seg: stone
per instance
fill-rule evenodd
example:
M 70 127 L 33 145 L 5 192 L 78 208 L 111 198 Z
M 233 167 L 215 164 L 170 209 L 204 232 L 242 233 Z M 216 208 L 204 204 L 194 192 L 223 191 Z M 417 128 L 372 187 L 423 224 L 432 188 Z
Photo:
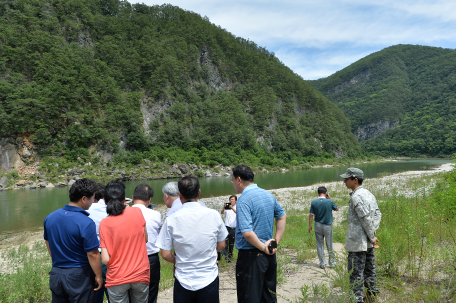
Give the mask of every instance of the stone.
M 30 184 L 30 189 L 36 189 L 37 187 L 37 185 L 36 184 L 32 184 L 31 186 Z
M 26 181 L 25 180 L 21 180 L 17 182 L 16 185 L 16 186 L 21 187 L 25 186 L 26 185 Z
M 147 159 L 142 160 L 146 163 L 144 164 L 150 165 L 151 163 L 151 161 Z
M 58 182 L 53 186 L 58 187 L 62 187 L 66 186 L 66 184 L 62 182 Z
M 214 173 L 213 171 L 212 176 L 218 176 L 219 174 L 215 172 Z
M 113 172 L 113 174 L 116 174 L 120 173 L 119 169 L 116 168 Z
M 32 156 L 32 154 L 26 149 L 22 152 L 22 155 L 24 158 L 28 158 Z
M 149 166 L 145 166 L 145 169 L 148 170 L 151 168 Z
M 180 164 L 179 163 L 178 168 L 182 173 L 183 174 L 188 174 L 190 172 L 189 168 L 185 165 L 184 164 Z
M 230 176 L 230 174 L 226 172 L 226 173 L 223 174 L 226 176 Z
M 206 171 L 205 174 L 206 177 L 211 177 L 212 175 L 210 171 Z
M 172 174 L 176 174 L 180 175 L 181 173 L 181 171 L 173 167 L 170 167 L 169 169 L 169 173 Z
M 46 185 L 46 188 L 51 188 L 56 187 L 51 183 L 50 183 Z
M 0 180 L 0 188 L 2 188 L 6 187 L 7 183 L 8 185 L 9 179 L 5 176 L 3 176 Z
M 43 188 L 47 186 L 48 184 L 48 182 L 46 181 L 44 181 L 37 184 L 37 186 L 41 188 Z
M 71 186 L 77 181 L 73 180 L 69 180 L 68 182 L 68 186 Z

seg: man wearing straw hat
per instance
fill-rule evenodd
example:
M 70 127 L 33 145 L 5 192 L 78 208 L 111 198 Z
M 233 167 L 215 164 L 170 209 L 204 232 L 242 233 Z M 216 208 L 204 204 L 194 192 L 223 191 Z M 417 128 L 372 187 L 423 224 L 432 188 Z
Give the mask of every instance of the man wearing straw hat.
M 378 240 L 375 235 L 380 223 L 381 215 L 375 196 L 368 190 L 362 187 L 364 175 L 362 170 L 355 168 L 348 168 L 344 174 L 340 175 L 344 180 L 346 187 L 351 190 L 349 204 L 348 225 L 346 241 L 346 251 L 348 251 L 348 271 L 351 272 L 349 280 L 357 302 L 364 302 L 366 296 L 375 300 L 375 296 L 378 294 L 375 264 L 374 248 L 378 248 L 377 244 Z M 364 297 L 364 285 L 367 289 L 367 293 Z

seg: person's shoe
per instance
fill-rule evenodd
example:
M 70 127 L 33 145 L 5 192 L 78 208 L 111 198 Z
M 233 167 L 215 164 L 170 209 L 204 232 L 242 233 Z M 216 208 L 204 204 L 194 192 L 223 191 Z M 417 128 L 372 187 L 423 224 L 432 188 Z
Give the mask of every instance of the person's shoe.
M 331 263 L 329 265 L 331 268 L 335 268 L 337 264 L 335 263 Z
M 325 269 L 326 265 L 320 265 L 321 270 L 322 269 Z

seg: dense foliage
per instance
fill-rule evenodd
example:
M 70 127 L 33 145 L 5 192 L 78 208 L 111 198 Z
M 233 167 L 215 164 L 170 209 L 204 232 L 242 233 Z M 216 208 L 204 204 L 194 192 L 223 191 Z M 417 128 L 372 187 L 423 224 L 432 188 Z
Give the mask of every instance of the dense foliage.
M 64 155 L 70 159 L 87 156 L 90 150 L 101 149 L 122 153 L 135 151 L 146 152 L 151 148 L 176 148 L 186 151 L 194 149 L 236 153 L 240 150 L 248 151 L 261 158 L 264 153 L 270 158 L 288 162 L 293 160 L 305 162 L 307 157 L 359 156 L 360 148 L 350 130 L 349 123 L 342 111 L 279 61 L 275 55 L 251 41 L 236 37 L 197 14 L 170 5 L 150 6 L 115 0 L 68 0 L 62 1 L 26 0 L 8 1 L 0 0 L 0 99 L 0 137 L 28 137 L 43 154 Z M 152 120 L 145 124 L 142 109 L 151 113 Z
M 396 128 L 388 130 L 375 137 L 362 142 L 362 146 L 365 150 L 382 155 L 404 155 L 409 156 L 424 155 L 439 156 L 450 155 L 456 152 L 456 50 L 431 47 L 407 45 L 396 45 L 368 56 L 327 78 L 309 82 L 327 97 L 338 105 L 350 119 L 353 131 L 364 125 L 381 121 L 401 122 Z

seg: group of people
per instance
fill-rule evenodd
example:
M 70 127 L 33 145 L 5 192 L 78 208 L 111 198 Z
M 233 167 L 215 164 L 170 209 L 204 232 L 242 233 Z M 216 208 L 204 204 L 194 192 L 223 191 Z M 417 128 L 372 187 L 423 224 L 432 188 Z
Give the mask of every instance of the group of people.
M 374 249 L 379 248 L 378 244 L 378 240 L 375 234 L 379 227 L 381 219 L 381 214 L 375 196 L 368 190 L 363 187 L 364 174 L 362 170 L 355 168 L 348 168 L 345 173 L 341 175 L 347 188 L 351 190 L 349 203 L 348 216 L 348 227 L 345 248 L 348 253 L 348 264 L 347 268 L 350 275 L 349 279 L 352 290 L 357 302 L 374 301 L 379 292 L 377 284 Z M 317 192 L 319 197 L 311 202 L 309 214 L 309 225 L 308 232 L 312 232 L 312 221 L 315 220 L 314 227 L 320 268 L 325 269 L 326 265 L 324 250 L 324 241 L 326 242 L 329 258 L 328 262 L 330 267 L 336 267 L 335 256 L 332 239 L 333 232 L 332 227 L 333 220 L 332 211 L 339 211 L 339 209 L 331 199 L 330 195 L 325 187 L 319 187 Z M 364 286 L 368 290 L 364 294 Z
M 147 184 L 140 184 L 135 188 L 132 199 L 133 206 L 128 208 L 124 184 L 116 179 L 104 186 L 88 179 L 79 179 L 71 187 L 69 193 L 70 202 L 62 208 L 48 215 L 44 222 L 44 239 L 52 260 L 49 284 L 52 294 L 52 302 L 102 302 L 105 293 L 109 302 L 157 302 L 160 277 L 160 267 L 159 252 L 163 259 L 174 265 L 174 283 L 173 302 L 219 302 L 218 260 L 221 252 L 228 262 L 232 261 L 234 244 L 238 251 L 236 267 L 237 302 L 276 302 L 277 268 L 276 252 L 284 233 L 286 224 L 286 214 L 273 195 L 255 184 L 253 171 L 247 165 L 238 165 L 232 169 L 232 181 L 235 192 L 241 196 L 232 195 L 220 212 L 208 208 L 199 199 L 201 191 L 198 179 L 192 176 L 183 177 L 177 182 L 168 182 L 162 189 L 165 204 L 169 209 L 163 223 L 160 213 L 150 208 L 150 203 L 155 191 Z M 367 286 L 369 297 L 377 294 L 373 247 L 377 247 L 375 233 L 379 226 L 381 215 L 374 196 L 361 186 L 363 179 L 362 171 L 349 168 L 343 177 L 348 188 L 353 190 L 350 200 L 348 233 L 346 247 L 349 252 L 348 268 L 357 302 L 364 302 L 363 287 Z M 323 244 L 325 238 L 330 257 L 329 266 L 336 266 L 332 242 L 332 210 L 338 210 L 325 188 L 321 186 L 318 190 L 319 198 L 312 202 L 309 219 L 309 233 L 314 219 L 318 254 L 321 268 L 326 267 Z M 226 215 L 224 223 L 220 213 Z M 274 239 L 274 222 L 276 227 Z

